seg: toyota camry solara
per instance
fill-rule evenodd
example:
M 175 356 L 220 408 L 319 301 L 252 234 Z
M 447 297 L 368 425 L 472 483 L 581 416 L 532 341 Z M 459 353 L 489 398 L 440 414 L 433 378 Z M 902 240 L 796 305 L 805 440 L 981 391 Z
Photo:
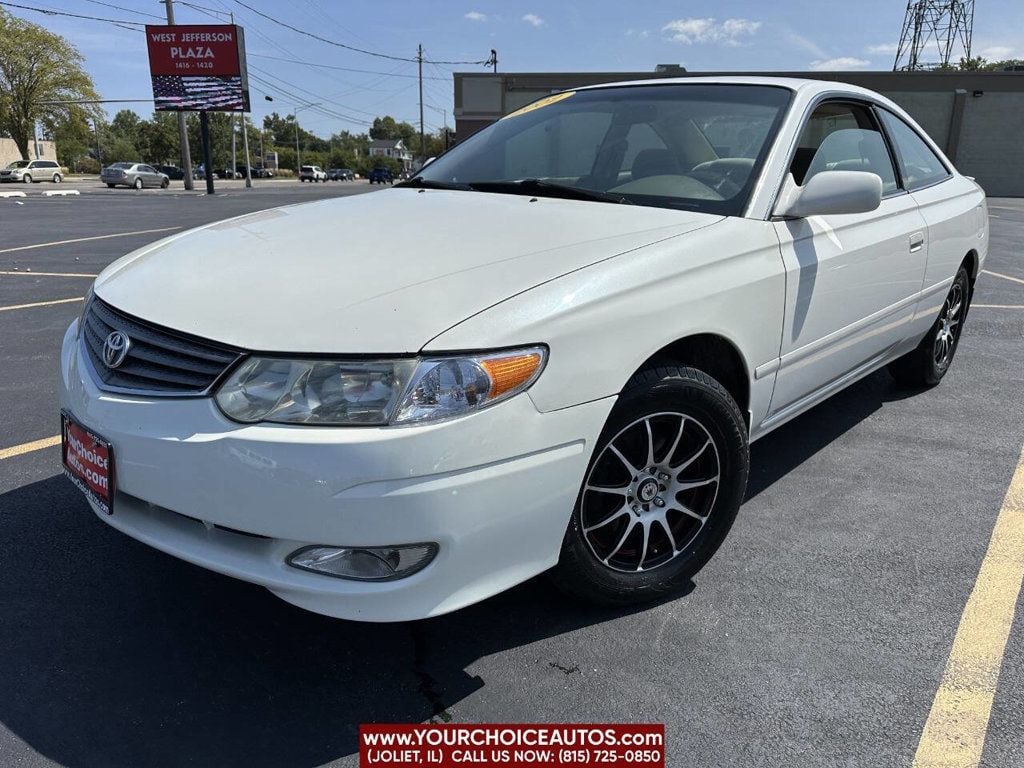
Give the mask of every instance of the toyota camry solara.
M 493 595 L 544 571 L 568 593 L 604 603 L 640 602 L 674 593 L 705 564 L 727 536 L 745 493 L 749 443 L 884 365 L 900 385 L 937 385 L 953 361 L 988 244 L 985 198 L 899 106 L 873 92 L 835 83 L 767 78 L 692 78 L 607 85 L 554 94 L 520 109 L 466 140 L 393 190 L 257 212 L 173 236 L 126 255 L 103 272 L 62 346 L 61 398 L 65 468 L 101 519 L 127 534 L 186 561 L 265 587 L 291 603 L 329 615 L 373 622 L 439 615 Z

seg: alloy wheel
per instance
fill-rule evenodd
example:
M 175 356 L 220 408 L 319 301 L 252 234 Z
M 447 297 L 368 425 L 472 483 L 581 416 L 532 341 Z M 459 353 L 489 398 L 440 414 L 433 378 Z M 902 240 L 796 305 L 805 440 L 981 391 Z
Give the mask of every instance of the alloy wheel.
M 933 348 L 933 357 L 936 365 L 940 370 L 948 366 L 952 358 L 960 333 L 964 300 L 963 287 L 959 281 L 955 281 L 945 301 L 939 317 Z
M 659 412 L 635 420 L 609 441 L 593 464 L 584 486 L 580 505 L 581 529 L 591 552 L 605 567 L 622 572 L 649 571 L 667 564 L 684 552 L 704 528 L 717 497 L 721 476 L 721 465 L 718 448 L 708 429 L 691 415 L 675 412 Z

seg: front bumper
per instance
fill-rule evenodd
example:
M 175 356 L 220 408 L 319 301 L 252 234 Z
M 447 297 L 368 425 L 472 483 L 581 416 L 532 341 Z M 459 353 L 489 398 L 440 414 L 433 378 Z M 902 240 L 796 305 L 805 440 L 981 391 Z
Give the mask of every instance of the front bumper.
M 105 393 L 96 387 L 81 356 L 75 323 L 64 338 L 61 359 L 60 404 L 82 423 L 112 442 L 117 470 L 114 515 L 100 518 L 132 537 L 197 565 L 263 586 L 289 602 L 326 615 L 368 621 L 399 621 L 442 614 L 491 596 L 556 564 L 564 532 L 593 446 L 615 398 L 540 414 L 525 394 L 468 417 L 426 426 L 379 428 L 314 428 L 279 425 L 240 425 L 225 419 L 211 399 L 148 399 Z M 436 541 L 440 550 L 431 565 L 407 578 L 386 582 L 355 582 L 298 570 L 285 564 L 287 555 L 305 545 L 376 546 Z

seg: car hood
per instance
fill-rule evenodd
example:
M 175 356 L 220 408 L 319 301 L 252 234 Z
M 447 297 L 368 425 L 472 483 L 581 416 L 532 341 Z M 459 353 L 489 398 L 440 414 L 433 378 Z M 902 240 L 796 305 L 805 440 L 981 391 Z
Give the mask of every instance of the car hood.
M 248 349 L 271 352 L 368 354 L 415 352 L 434 337 L 472 315 L 525 290 L 590 264 L 715 223 L 722 217 L 659 208 L 497 194 L 403 188 L 266 210 L 216 223 L 160 240 L 128 255 L 106 268 L 95 283 L 95 295 L 122 311 L 169 328 Z

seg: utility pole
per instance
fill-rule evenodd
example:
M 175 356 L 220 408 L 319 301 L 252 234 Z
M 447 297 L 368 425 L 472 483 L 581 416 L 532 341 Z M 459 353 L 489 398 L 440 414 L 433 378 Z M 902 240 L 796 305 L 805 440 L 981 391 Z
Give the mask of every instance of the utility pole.
M 423 76 L 422 72 L 423 64 L 423 54 L 422 43 L 418 47 L 417 55 L 419 78 L 419 105 L 420 127 L 420 160 L 421 164 L 426 160 L 424 119 L 423 92 Z
M 185 114 L 179 110 L 177 114 L 181 160 L 184 172 L 184 185 L 186 190 L 193 190 L 194 186 L 190 150 Z M 161 0 L 165 3 L 167 21 L 167 25 L 174 25 L 173 0 Z
M 497 65 L 498 61 L 496 49 L 491 49 L 491 61 L 489 62 L 492 66 L 493 70 L 493 74 L 497 72 Z
M 299 127 L 297 113 L 298 115 L 298 108 L 296 107 L 294 116 L 295 120 L 295 134 L 296 156 L 296 175 L 297 177 L 301 170 L 301 159 L 299 145 Z
M 243 140 L 243 144 L 245 159 L 245 165 L 246 169 L 245 174 L 246 188 L 250 188 L 252 187 L 250 154 L 249 149 L 246 114 L 243 111 L 242 116 Z
M 231 150 L 232 154 L 231 169 L 231 178 L 234 179 L 237 172 L 237 158 L 236 145 L 237 129 L 236 125 L 237 121 L 234 112 L 231 115 Z

